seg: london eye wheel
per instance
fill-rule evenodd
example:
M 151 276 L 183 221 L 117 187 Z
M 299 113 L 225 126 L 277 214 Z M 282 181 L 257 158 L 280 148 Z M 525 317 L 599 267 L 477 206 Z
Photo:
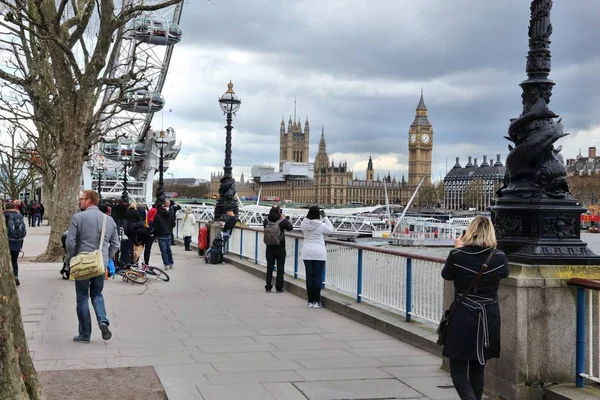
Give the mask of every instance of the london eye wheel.
M 152 183 L 153 177 L 158 168 L 158 146 L 162 145 L 165 161 L 164 171 L 168 166 L 168 161 L 174 159 L 179 152 L 181 145 L 177 143 L 175 132 L 172 128 L 159 131 L 152 130 L 151 125 L 155 113 L 160 112 L 169 101 L 162 95 L 174 47 L 181 41 L 183 34 L 180 24 L 183 7 L 183 1 L 173 5 L 166 6 L 155 11 L 141 12 L 133 16 L 118 32 L 114 40 L 113 49 L 107 62 L 106 77 L 113 78 L 130 76 L 132 82 L 104 92 L 103 104 L 108 104 L 98 123 L 102 130 L 102 140 L 93 150 L 89 161 L 84 167 L 84 188 L 91 188 L 95 171 L 113 171 L 117 178 L 122 174 L 131 176 L 141 183 L 137 187 L 137 194 L 130 193 L 135 200 L 150 202 L 152 198 Z M 167 0 L 121 0 L 121 9 L 137 5 L 163 5 Z M 116 193 L 114 185 L 121 186 L 116 178 L 112 188 L 110 182 L 102 186 L 110 192 Z

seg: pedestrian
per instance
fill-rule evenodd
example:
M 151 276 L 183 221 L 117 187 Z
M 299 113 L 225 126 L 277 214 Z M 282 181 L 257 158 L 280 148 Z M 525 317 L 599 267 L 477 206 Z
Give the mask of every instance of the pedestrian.
M 176 215 L 179 210 L 181 210 L 181 206 L 173 201 L 174 200 L 167 200 L 166 203 L 166 207 L 171 215 L 173 219 L 173 221 L 177 221 L 177 215 Z M 171 246 L 176 245 L 173 231 L 171 231 Z
M 165 270 L 172 269 L 174 265 L 173 257 L 171 247 L 171 237 L 175 222 L 165 203 L 159 203 L 157 208 L 158 210 L 155 218 L 154 219 L 154 234 L 158 239 L 160 249 L 164 268 Z
M 21 214 L 16 208 L 14 202 L 6 202 L 5 205 L 4 215 L 7 229 L 7 235 L 9 244 L 9 248 L 14 277 L 16 286 L 20 286 L 20 283 L 18 269 L 18 257 L 22 249 L 24 239 L 26 235 L 26 229 L 23 216 Z
M 223 220 L 220 223 L 222 229 L 221 234 L 223 253 L 225 253 L 226 247 L 228 242 L 237 223 L 239 219 L 235 214 L 233 210 L 227 210 L 225 216 L 222 217 Z
M 45 210 L 45 209 L 42 203 L 40 201 L 39 205 L 40 211 L 40 223 L 44 222 L 43 221 Z
M 99 244 L 104 243 L 101 250 L 103 263 L 106 268 L 109 260 L 114 257 L 119 248 L 119 241 L 116 223 L 98 209 L 99 197 L 98 192 L 91 190 L 84 190 L 79 202 L 79 206 L 83 211 L 73 215 L 68 231 L 66 242 L 67 257 L 65 262 L 69 263 L 72 257 L 82 252 L 92 252 L 99 249 Z M 107 318 L 104 299 L 102 294 L 104 279 L 104 274 L 90 279 L 75 280 L 75 286 L 77 302 L 77 315 L 79 322 L 79 334 L 72 339 L 79 343 L 90 343 L 92 330 L 89 302 L 90 297 L 103 340 L 108 340 L 113 336 L 109 329 L 110 322 Z M 102 240 L 101 234 L 104 229 L 104 237 Z
M 451 250 L 441 274 L 443 279 L 454 281 L 455 295 L 442 354 L 449 359 L 451 378 L 461 400 L 481 400 L 484 386 L 484 372 L 486 361 L 500 356 L 500 337 L 501 319 L 497 293 L 500 280 L 509 276 L 509 269 L 506 256 L 502 251 L 496 250 L 496 239 L 491 219 L 478 215 L 469 225 L 464 234 L 455 241 L 455 249 Z M 464 293 L 471 287 L 471 292 Z
M 39 227 L 40 226 L 41 218 L 41 214 L 42 212 L 40 206 L 37 202 L 38 201 L 33 200 L 32 203 L 32 207 L 31 209 L 33 214 L 32 225 L 33 227 L 37 226 Z
M 154 204 L 146 214 L 146 227 L 148 228 L 149 236 L 147 242 L 145 243 L 144 254 L 144 264 L 148 265 L 150 260 L 152 246 L 156 238 L 154 234 L 154 220 L 157 214 L 158 209 L 157 206 L 158 202 Z
M 324 268 L 327 258 L 324 235 L 334 232 L 333 226 L 330 220 L 325 214 L 324 210 L 320 210 L 317 205 L 310 207 L 306 217 L 302 220 L 300 228 L 304 235 L 304 239 L 302 249 L 302 256 L 305 266 L 306 280 L 308 303 L 308 308 L 322 308 L 320 294 Z
M 24 202 L 26 202 L 25 213 L 27 215 L 28 219 L 28 224 L 30 228 L 32 226 L 33 214 L 32 206 L 32 202 L 27 203 L 27 201 Z
M 266 246 L 265 256 L 267 261 L 267 271 L 265 289 L 267 293 L 271 292 L 273 286 L 272 281 L 273 270 L 276 262 L 277 264 L 277 271 L 275 287 L 277 292 L 283 292 L 286 253 L 285 242 L 285 231 L 292 231 L 293 227 L 288 218 L 283 214 L 283 210 L 279 206 L 275 205 L 271 209 L 267 217 L 263 220 L 264 234 L 264 242 Z
M 195 217 L 190 206 L 187 206 L 186 209 L 185 214 L 183 218 L 183 226 L 182 231 L 184 242 L 185 251 L 191 251 L 191 248 L 190 248 L 193 235 L 197 235 L 198 231 L 197 222 Z

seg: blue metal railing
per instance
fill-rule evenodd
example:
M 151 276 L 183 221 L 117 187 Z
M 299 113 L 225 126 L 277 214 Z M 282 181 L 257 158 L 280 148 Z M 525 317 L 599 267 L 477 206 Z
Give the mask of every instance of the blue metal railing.
M 594 356 L 593 349 L 594 339 L 593 334 L 598 331 L 594 329 L 593 310 L 594 306 L 593 301 L 593 293 L 596 292 L 599 303 L 597 305 L 600 311 L 600 281 L 590 280 L 578 278 L 573 278 L 568 281 L 568 285 L 576 287 L 577 293 L 576 297 L 577 301 L 576 306 L 576 342 L 575 379 L 576 387 L 581 388 L 585 386 L 586 380 L 590 380 L 600 384 L 600 360 L 597 360 L 599 370 L 595 371 L 598 376 L 594 376 Z M 588 369 L 586 372 L 586 342 L 588 345 L 589 350 L 588 365 Z M 589 330 L 589 336 L 586 338 L 586 325 Z M 589 315 L 589 320 L 586 316 L 586 310 Z

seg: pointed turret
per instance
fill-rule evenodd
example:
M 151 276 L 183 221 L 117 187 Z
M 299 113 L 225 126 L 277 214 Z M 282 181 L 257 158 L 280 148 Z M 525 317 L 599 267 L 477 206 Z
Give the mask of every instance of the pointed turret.
M 370 155 L 369 159 L 366 172 L 366 180 L 369 182 L 373 181 L 374 170 L 373 167 L 372 157 Z
M 281 124 L 280 129 L 280 135 L 284 135 L 285 133 L 285 126 L 284 117 L 282 116 Z
M 428 113 L 427 108 L 424 101 L 423 90 L 421 90 L 421 93 L 419 102 L 416 109 L 416 113 L 415 118 L 411 126 L 422 125 L 429 126 L 431 125 L 428 120 Z
M 426 105 L 425 105 L 423 93 L 423 89 L 421 89 L 421 93 L 419 102 L 417 108 L 417 110 L 425 110 L 426 112 L 427 108 Z
M 293 124 L 292 119 L 290 114 L 290 117 L 288 121 L 287 133 L 291 133 L 292 132 Z
M 326 169 L 328 167 L 329 163 L 326 147 L 324 132 L 324 125 L 322 129 L 318 152 L 315 158 L 315 172 L 316 172 L 322 169 Z
M 307 115 L 304 127 L 304 133 L 307 137 L 309 134 L 310 130 L 308 117 Z

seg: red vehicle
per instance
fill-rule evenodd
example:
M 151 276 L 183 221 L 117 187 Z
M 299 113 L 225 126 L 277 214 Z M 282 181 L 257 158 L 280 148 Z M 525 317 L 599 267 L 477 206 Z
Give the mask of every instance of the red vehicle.
M 279 202 L 280 200 L 281 199 L 277 196 L 265 196 L 264 198 L 263 196 L 263 201 L 268 201 Z

